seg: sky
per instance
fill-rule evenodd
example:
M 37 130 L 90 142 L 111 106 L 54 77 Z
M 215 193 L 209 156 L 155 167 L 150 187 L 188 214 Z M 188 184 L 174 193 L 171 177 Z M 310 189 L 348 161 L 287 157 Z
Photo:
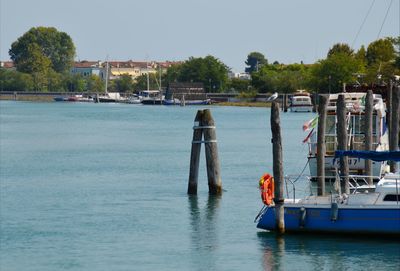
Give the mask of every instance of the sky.
M 329 49 L 336 43 L 347 43 L 357 50 L 363 45 L 367 47 L 369 43 L 379 38 L 400 36 L 400 0 L 205 0 L 38 0 L 0 0 L 0 60 L 9 60 L 8 50 L 15 41 L 32 27 L 44 26 L 53 27 L 70 35 L 76 47 L 76 60 L 163 61 L 181 61 L 193 57 L 214 56 L 236 72 L 243 72 L 248 54 L 255 51 L 263 54 L 270 63 L 276 61 L 287 64 L 304 62 L 309 63 L 325 58 Z

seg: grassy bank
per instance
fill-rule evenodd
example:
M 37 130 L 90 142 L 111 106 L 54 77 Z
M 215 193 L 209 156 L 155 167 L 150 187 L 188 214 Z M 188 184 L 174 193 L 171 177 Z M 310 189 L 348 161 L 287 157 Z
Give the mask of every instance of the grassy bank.
M 47 95 L 26 95 L 18 94 L 16 97 L 12 94 L 1 94 L 0 96 L 0 100 L 13 100 L 22 101 L 41 102 L 50 102 L 54 101 L 53 98 L 53 96 Z
M 271 105 L 271 103 L 267 102 L 220 102 L 214 105 L 225 106 L 232 106 L 249 107 L 270 107 Z

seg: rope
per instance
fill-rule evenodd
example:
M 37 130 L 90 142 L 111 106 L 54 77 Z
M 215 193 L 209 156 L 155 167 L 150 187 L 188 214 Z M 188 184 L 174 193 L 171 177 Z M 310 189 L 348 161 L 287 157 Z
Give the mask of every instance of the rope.
M 382 29 L 387 18 L 387 16 L 390 10 L 390 8 L 393 2 L 393 0 L 391 0 L 391 1 L 386 12 L 385 16 L 379 31 L 378 34 L 377 38 L 378 40 L 381 33 Z
M 353 48 L 354 44 L 356 41 L 365 23 L 367 18 L 369 15 L 376 0 L 373 0 L 365 17 L 364 18 L 364 19 L 357 33 L 355 38 L 352 43 L 351 48 Z
M 263 205 L 263 206 L 256 217 L 255 216 L 254 223 L 256 223 L 259 219 L 260 217 L 261 219 L 261 215 L 265 213 L 268 209 L 269 207 L 270 206 Z M 265 209 L 265 212 L 264 211 Z

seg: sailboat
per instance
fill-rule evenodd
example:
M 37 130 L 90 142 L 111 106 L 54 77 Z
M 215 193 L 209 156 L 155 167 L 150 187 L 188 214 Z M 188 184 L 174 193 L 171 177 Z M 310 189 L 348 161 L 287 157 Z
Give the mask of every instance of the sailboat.
M 106 69 L 105 88 L 105 94 L 103 95 L 97 95 L 97 97 L 95 100 L 96 102 L 105 103 L 111 103 L 122 102 L 126 100 L 121 97 L 119 92 L 108 92 L 108 87 L 109 69 L 109 64 L 107 60 L 106 65 Z
M 164 95 L 162 94 L 161 81 L 161 66 L 159 71 L 160 75 L 160 83 L 157 82 L 159 89 L 160 90 L 150 90 L 149 87 L 150 83 L 149 77 L 149 73 L 147 70 L 147 91 L 144 91 L 140 92 L 142 99 L 141 103 L 145 105 L 162 105 L 164 101 Z

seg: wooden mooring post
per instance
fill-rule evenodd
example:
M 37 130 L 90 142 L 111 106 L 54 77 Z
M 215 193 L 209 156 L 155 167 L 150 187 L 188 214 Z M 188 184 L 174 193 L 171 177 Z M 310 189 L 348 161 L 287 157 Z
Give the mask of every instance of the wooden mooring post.
M 278 233 L 282 234 L 285 232 L 284 215 L 284 199 L 283 194 L 284 190 L 283 168 L 282 164 L 283 160 L 282 155 L 282 144 L 280 122 L 280 117 L 279 113 L 280 109 L 279 107 L 279 103 L 274 101 L 271 107 L 271 116 L 270 120 L 272 136 L 273 152 L 273 172 L 275 184 L 274 199 L 275 207 L 276 225 L 276 229 Z
M 372 143 L 373 137 L 372 139 L 373 119 L 373 94 L 372 90 L 368 90 L 366 95 L 365 108 L 365 124 L 364 128 L 365 140 L 365 148 L 363 148 L 367 151 L 371 151 L 372 149 Z M 372 161 L 369 159 L 365 159 L 365 175 L 368 176 L 367 179 L 369 185 L 373 185 L 372 168 Z
M 389 147 L 390 151 L 398 151 L 399 149 L 399 128 L 400 106 L 400 86 L 396 86 L 392 87 L 391 100 L 391 110 L 390 114 L 391 114 L 390 120 L 391 118 L 391 123 L 389 133 Z M 390 171 L 392 172 L 396 172 L 397 168 L 397 163 L 393 161 L 390 161 Z
M 328 100 L 326 96 L 321 95 L 320 97 L 319 95 L 318 114 L 319 114 L 318 119 L 318 124 L 317 147 L 317 175 L 318 185 L 317 192 L 318 196 L 325 196 L 325 155 L 326 151 L 325 138 L 325 127 L 327 111 L 326 112 L 327 100 Z
M 345 96 L 341 94 L 338 96 L 337 103 L 337 131 L 338 149 L 345 151 L 347 150 L 347 136 L 348 138 L 346 118 L 347 112 L 345 100 Z M 350 191 L 349 184 L 349 168 L 348 161 L 347 157 L 342 156 L 340 159 L 340 167 L 341 187 L 343 187 L 344 192 L 349 195 Z
M 199 163 L 201 148 L 201 143 L 197 143 L 197 142 L 201 142 L 202 138 L 202 129 L 199 129 L 200 123 L 200 122 L 202 118 L 203 111 L 202 110 L 198 110 L 194 122 L 193 130 L 192 147 L 191 149 L 190 168 L 188 186 L 188 194 L 194 195 L 197 194 L 198 175 Z
M 210 110 L 206 109 L 207 110 L 199 110 L 196 115 L 195 119 L 192 144 L 188 188 L 188 194 L 197 195 L 198 172 L 201 148 L 201 144 L 205 143 L 205 151 L 207 170 L 209 193 L 213 195 L 218 195 L 222 193 L 222 183 L 220 175 L 220 166 L 219 162 L 217 144 L 215 127 L 215 123 Z M 204 140 L 202 140 L 203 134 L 204 136 Z

